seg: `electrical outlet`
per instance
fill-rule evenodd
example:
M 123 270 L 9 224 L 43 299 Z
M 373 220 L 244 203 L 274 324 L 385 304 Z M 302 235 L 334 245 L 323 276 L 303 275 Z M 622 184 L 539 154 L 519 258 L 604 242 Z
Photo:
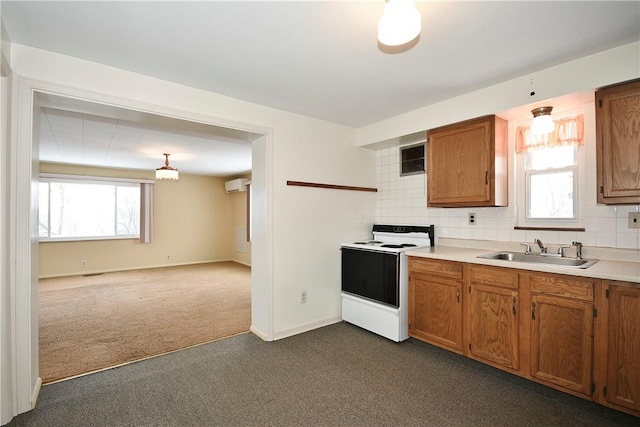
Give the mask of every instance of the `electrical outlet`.
M 81 266 L 82 268 L 86 268 L 87 266 L 87 260 L 81 260 Z
M 475 213 L 469 213 L 468 216 L 468 224 L 471 225 L 476 225 L 477 221 L 477 218 Z
M 628 228 L 633 229 L 640 229 L 640 212 L 632 212 L 628 214 Z
M 307 291 L 301 291 L 300 298 L 300 302 L 302 303 L 306 303 L 307 301 Z

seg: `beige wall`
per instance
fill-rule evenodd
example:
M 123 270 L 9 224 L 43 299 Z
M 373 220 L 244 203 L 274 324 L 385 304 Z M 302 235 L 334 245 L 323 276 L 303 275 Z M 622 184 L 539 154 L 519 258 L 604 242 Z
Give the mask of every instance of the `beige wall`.
M 154 188 L 154 241 L 149 244 L 142 244 L 136 239 L 69 242 L 52 242 L 40 243 L 40 277 L 48 277 L 195 263 L 235 259 L 234 243 L 235 205 L 224 189 L 224 178 L 194 175 L 181 173 L 179 181 L 156 181 Z M 74 166 L 46 163 L 40 163 L 41 172 L 153 179 L 154 172 Z M 87 260 L 87 268 L 81 268 L 81 260 Z

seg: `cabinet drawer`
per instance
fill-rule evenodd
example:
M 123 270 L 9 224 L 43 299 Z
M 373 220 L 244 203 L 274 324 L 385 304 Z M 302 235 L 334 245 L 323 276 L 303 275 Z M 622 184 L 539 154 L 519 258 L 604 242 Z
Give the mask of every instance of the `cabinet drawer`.
M 518 271 L 506 268 L 470 265 L 470 279 L 471 283 L 479 283 L 512 289 L 518 289 Z
M 550 275 L 543 275 L 531 274 L 530 281 L 531 292 L 536 293 L 566 297 L 588 301 L 594 301 L 594 293 L 593 289 L 594 283 L 594 279 L 582 279 L 570 276 Z
M 415 272 L 418 273 L 426 273 L 461 280 L 463 275 L 463 264 L 455 262 L 449 261 L 435 260 L 426 258 L 414 257 L 409 257 L 409 273 Z

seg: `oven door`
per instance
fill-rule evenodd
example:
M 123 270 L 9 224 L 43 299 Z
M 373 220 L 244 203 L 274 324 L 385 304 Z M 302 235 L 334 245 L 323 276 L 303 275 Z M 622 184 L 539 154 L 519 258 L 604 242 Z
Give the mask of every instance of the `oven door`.
M 399 253 L 393 253 L 362 249 L 357 249 L 342 247 L 342 291 L 350 294 L 394 307 L 399 307 Z

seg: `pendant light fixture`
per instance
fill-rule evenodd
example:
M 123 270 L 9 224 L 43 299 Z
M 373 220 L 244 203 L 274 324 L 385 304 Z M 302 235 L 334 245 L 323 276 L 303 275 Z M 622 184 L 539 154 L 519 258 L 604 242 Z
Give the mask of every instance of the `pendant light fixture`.
M 381 44 L 389 46 L 397 46 L 405 44 L 416 38 L 421 33 L 421 17 L 419 12 L 415 7 L 413 0 L 386 0 L 383 15 L 379 21 L 378 26 L 378 39 Z
M 179 174 L 178 169 L 171 167 L 169 164 L 168 156 L 171 154 L 163 153 L 165 157 L 165 165 L 161 167 L 156 169 L 156 179 L 160 179 L 178 180 Z
M 532 110 L 533 118 L 530 129 L 531 134 L 537 136 L 542 135 L 546 135 L 550 133 L 554 130 L 555 126 L 553 120 L 551 116 L 551 112 L 553 107 L 547 106 L 543 107 L 540 107 Z

